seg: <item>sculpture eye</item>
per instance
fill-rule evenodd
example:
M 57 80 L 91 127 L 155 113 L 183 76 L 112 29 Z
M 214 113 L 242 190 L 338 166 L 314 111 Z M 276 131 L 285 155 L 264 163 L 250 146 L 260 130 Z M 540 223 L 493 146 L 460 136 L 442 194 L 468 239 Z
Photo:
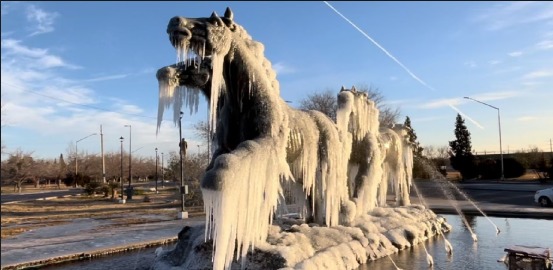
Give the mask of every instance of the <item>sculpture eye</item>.
M 236 29 L 236 24 L 232 23 L 227 27 L 232 31 L 235 31 Z

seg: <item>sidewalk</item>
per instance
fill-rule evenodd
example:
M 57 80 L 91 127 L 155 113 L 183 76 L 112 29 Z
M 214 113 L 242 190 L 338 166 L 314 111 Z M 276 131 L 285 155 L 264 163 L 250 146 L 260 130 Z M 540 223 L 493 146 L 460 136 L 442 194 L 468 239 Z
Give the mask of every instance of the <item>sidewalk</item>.
M 71 223 L 62 225 L 45 227 L 23 233 L 12 238 L 2 239 L 1 252 L 1 269 L 19 269 L 24 267 L 44 265 L 80 258 L 89 258 L 121 251 L 161 244 L 175 241 L 180 230 L 185 226 L 193 226 L 205 223 L 205 215 L 182 220 L 176 220 L 129 225 L 113 227 L 113 221 L 86 218 L 76 219 Z

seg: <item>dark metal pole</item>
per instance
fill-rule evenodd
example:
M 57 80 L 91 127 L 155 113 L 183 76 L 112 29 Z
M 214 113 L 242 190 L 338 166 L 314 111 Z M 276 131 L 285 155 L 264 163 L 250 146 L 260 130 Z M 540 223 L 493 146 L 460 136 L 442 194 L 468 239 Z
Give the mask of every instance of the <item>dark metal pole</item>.
M 129 125 L 125 125 L 125 127 L 129 127 L 129 178 L 128 185 L 129 189 L 131 187 L 132 175 L 132 162 L 131 158 L 132 154 L 130 153 L 132 153 L 131 149 L 132 145 L 132 128 L 130 124 Z
M 182 147 L 184 147 L 182 140 L 182 127 L 181 129 L 182 123 L 181 125 L 183 113 L 181 110 L 180 114 L 179 123 L 179 143 L 180 169 L 180 173 L 181 179 L 180 184 L 181 184 L 180 188 L 181 198 L 181 212 L 185 212 L 185 196 L 184 180 L 183 159 L 183 154 Z
M 499 133 L 500 151 L 501 169 L 501 180 L 504 180 L 504 164 L 502 148 L 502 143 L 501 128 L 500 111 L 500 109 L 496 107 L 498 114 L 498 121 Z M 492 107 L 494 106 L 489 106 Z
M 464 97 L 465 99 L 469 99 L 482 104 L 490 107 L 497 110 L 498 114 L 498 118 L 499 136 L 500 152 L 501 172 L 501 179 L 499 180 L 504 180 L 504 164 L 503 159 L 502 144 L 501 129 L 500 110 L 499 108 L 491 105 L 474 99 L 469 97 Z
M 158 192 L 158 152 L 157 154 L 158 148 L 155 148 L 156 155 L 155 159 L 156 157 L 156 166 L 155 183 L 155 190 L 157 194 Z
M 120 179 L 121 193 L 121 201 L 125 200 L 124 199 L 123 192 L 123 139 L 124 139 L 121 135 L 120 139 L 121 145 L 121 152 L 120 154 L 121 160 L 120 164 L 121 163 L 120 173 L 121 173 Z

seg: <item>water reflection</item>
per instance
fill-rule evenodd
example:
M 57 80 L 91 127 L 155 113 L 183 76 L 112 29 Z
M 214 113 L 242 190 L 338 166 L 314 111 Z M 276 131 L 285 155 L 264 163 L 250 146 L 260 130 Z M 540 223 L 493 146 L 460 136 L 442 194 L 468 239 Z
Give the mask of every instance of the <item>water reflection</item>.
M 492 269 L 507 270 L 505 263 L 497 262 L 505 254 L 504 248 L 515 245 L 539 246 L 549 248 L 553 251 L 553 220 L 510 218 L 499 218 L 489 217 L 501 228 L 501 234 L 497 235 L 495 229 L 482 216 L 466 216 L 472 229 L 478 237 L 478 242 L 473 241 L 470 233 L 459 216 L 455 215 L 443 215 L 453 227 L 452 231 L 445 235 L 454 249 L 451 256 L 445 250 L 446 243 L 443 237 L 439 236 L 429 239 L 426 243 L 426 247 L 434 262 L 433 269 L 459 270 Z M 157 247 L 153 247 L 91 260 L 46 267 L 40 269 L 59 270 L 81 269 L 88 270 L 102 270 L 106 269 L 121 270 L 138 270 L 149 269 L 155 256 L 154 252 Z M 391 256 L 391 260 L 384 258 L 362 265 L 358 270 L 386 270 L 395 269 L 394 262 L 400 268 L 406 270 L 412 270 L 429 269 L 424 248 L 421 244 Z M 172 245 L 166 245 L 164 249 L 172 247 Z
M 426 242 L 428 251 L 433 257 L 434 263 L 433 269 L 449 269 L 453 270 L 464 269 L 509 269 L 503 262 L 496 262 L 505 255 L 504 248 L 515 245 L 539 246 L 549 248 L 553 251 L 553 221 L 549 220 L 511 218 L 498 218 L 490 217 L 494 223 L 500 226 L 505 223 L 505 228 L 501 228 L 501 234 L 497 235 L 495 229 L 484 220 L 486 218 L 479 216 L 466 216 L 470 225 L 479 238 L 479 242 L 473 242 L 469 231 L 459 217 L 455 215 L 443 215 L 453 227 L 452 231 L 446 235 L 453 248 L 453 253 L 450 257 L 444 250 L 445 240 L 441 237 L 435 237 Z M 406 270 L 412 270 L 429 269 L 426 260 L 426 254 L 421 244 L 391 256 L 399 268 Z M 369 262 L 358 269 L 360 270 L 384 270 L 395 269 L 393 264 L 388 260 L 380 260 Z

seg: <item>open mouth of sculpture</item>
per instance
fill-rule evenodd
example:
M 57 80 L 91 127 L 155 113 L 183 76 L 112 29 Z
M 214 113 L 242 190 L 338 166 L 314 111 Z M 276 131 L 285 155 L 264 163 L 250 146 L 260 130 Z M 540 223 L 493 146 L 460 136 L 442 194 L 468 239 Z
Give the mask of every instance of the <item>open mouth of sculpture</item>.
M 170 32 L 169 38 L 172 45 L 177 51 L 177 65 L 183 65 L 187 67 L 191 65 L 198 67 L 202 66 L 202 62 L 206 59 L 211 59 L 211 50 L 206 49 L 206 41 L 205 34 L 202 30 L 194 29 L 190 30 L 186 28 L 179 28 Z

